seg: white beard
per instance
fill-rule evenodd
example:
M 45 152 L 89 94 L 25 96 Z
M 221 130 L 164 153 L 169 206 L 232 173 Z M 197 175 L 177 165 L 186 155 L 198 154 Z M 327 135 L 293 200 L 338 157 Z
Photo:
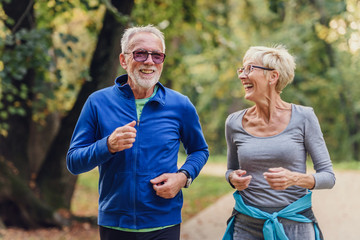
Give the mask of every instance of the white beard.
M 154 76 L 150 79 L 143 78 L 137 69 L 128 73 L 129 77 L 133 80 L 134 83 L 142 88 L 147 89 L 148 89 L 152 87 L 158 82 L 160 78 L 161 72 L 156 71 Z

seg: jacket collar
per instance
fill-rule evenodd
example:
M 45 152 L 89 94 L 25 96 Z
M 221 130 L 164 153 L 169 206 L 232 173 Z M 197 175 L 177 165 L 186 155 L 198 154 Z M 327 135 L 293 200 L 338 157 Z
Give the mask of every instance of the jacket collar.
M 129 85 L 130 84 L 127 84 L 128 79 L 128 75 L 126 74 L 120 76 L 115 79 L 115 85 L 120 91 L 123 96 L 130 99 L 130 98 L 134 98 L 134 95 Z M 154 101 L 158 102 L 163 105 L 165 105 L 166 88 L 159 82 L 157 82 L 158 87 L 159 87 L 157 92 L 156 95 L 149 101 Z

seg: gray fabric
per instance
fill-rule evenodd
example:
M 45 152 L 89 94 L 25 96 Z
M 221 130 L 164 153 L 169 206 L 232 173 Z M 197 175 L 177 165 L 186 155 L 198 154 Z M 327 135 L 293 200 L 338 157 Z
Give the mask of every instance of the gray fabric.
M 236 112 L 228 116 L 225 127 L 225 134 L 227 142 L 228 151 L 227 155 L 228 161 L 226 176 L 227 181 L 230 173 L 235 170 L 242 169 L 247 171 L 247 175 L 251 175 L 252 179 L 248 188 L 240 192 L 243 198 L 252 205 L 260 207 L 285 207 L 305 195 L 308 190 L 297 186 L 292 186 L 282 191 L 272 190 L 263 176 L 263 173 L 274 167 L 282 167 L 297 172 L 306 173 L 306 163 L 307 153 L 310 154 L 316 173 L 313 174 L 315 179 L 315 185 L 314 189 L 321 189 L 332 188 L 335 183 L 335 177 L 329 155 L 318 120 L 312 108 L 293 104 L 290 122 L 284 131 L 274 136 L 268 137 L 257 137 L 250 134 L 245 131 L 242 126 L 242 119 L 247 109 Z
M 235 218 L 233 240 L 257 240 L 264 239 L 263 232 L 263 225 L 265 220 L 253 218 L 249 216 L 238 213 Z M 287 237 L 291 240 L 315 240 L 315 234 L 314 225 L 312 222 L 308 223 L 301 223 L 286 219 L 280 218 L 279 220 L 282 224 Z

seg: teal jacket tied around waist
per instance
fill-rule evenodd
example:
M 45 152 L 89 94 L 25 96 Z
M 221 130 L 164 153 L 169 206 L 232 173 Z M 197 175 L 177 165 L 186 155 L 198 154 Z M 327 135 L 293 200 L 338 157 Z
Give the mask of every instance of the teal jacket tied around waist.
M 244 202 L 240 194 L 236 191 L 233 195 L 235 200 L 235 210 L 243 214 L 254 218 L 266 220 L 263 227 L 263 232 L 265 240 L 288 240 L 286 235 L 282 224 L 278 221 L 278 217 L 284 218 L 295 221 L 305 223 L 314 222 L 315 234 L 316 240 L 322 240 L 321 233 L 316 222 L 298 213 L 310 208 L 311 208 L 312 204 L 311 197 L 313 192 L 310 192 L 301 198 L 286 207 L 279 212 L 275 212 L 271 214 L 260 210 L 257 208 L 251 206 L 247 206 Z M 228 224 L 223 240 L 233 240 L 234 222 L 235 216 L 232 216 Z

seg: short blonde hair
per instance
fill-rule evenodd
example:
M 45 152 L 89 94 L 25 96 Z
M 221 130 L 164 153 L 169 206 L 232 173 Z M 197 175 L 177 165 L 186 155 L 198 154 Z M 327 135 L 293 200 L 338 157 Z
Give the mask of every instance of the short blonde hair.
M 163 52 L 165 52 L 165 41 L 163 32 L 162 32 L 157 28 L 150 24 L 146 26 L 142 26 L 132 27 L 125 30 L 123 35 L 121 39 L 121 43 L 122 53 L 124 53 L 128 50 L 130 42 L 131 39 L 134 34 L 144 32 L 152 33 L 155 35 L 161 40 L 163 48 Z
M 290 55 L 285 46 L 281 45 L 275 45 L 274 47 L 254 46 L 249 48 L 245 54 L 242 62 L 251 61 L 261 64 L 265 67 L 274 69 L 279 72 L 279 78 L 276 87 L 276 91 L 280 92 L 289 84 L 293 81 L 295 73 L 296 64 L 295 63 L 295 58 L 291 55 Z

